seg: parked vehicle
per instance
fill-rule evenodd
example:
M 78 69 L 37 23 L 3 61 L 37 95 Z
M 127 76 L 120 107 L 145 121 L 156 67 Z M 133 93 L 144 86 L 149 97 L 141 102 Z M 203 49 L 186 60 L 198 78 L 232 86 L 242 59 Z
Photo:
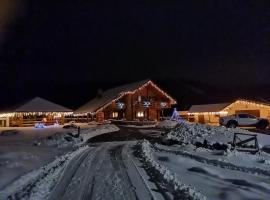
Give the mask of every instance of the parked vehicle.
M 267 119 L 261 118 L 248 114 L 242 113 L 244 114 L 237 114 L 224 117 L 220 117 L 219 124 L 225 126 L 229 128 L 244 127 L 255 127 L 259 129 L 266 129 L 269 125 L 269 120 Z

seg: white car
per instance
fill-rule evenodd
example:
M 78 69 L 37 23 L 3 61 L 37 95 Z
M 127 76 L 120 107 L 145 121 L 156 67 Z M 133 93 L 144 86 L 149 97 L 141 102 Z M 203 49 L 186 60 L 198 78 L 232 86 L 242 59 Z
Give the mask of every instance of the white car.
M 268 119 L 260 118 L 257 117 L 252 115 L 243 113 L 244 114 L 237 114 L 224 117 L 221 117 L 219 121 L 220 125 L 221 125 L 225 126 L 229 128 L 242 127 L 255 127 L 259 129 L 265 129 L 269 126 L 269 122 Z

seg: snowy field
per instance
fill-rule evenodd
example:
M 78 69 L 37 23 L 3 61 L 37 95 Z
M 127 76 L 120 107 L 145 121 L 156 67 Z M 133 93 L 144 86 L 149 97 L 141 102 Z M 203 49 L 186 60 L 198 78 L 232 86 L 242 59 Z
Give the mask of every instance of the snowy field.
M 181 144 L 169 146 L 158 144 L 151 144 L 146 141 L 143 143 L 144 155 L 150 162 L 154 166 L 164 174 L 164 177 L 174 181 L 176 186 L 189 189 L 189 192 L 200 198 L 213 199 L 213 200 L 220 199 L 236 200 L 245 199 L 270 199 L 270 154 L 262 151 L 256 154 L 252 154 L 247 152 L 243 152 L 233 151 L 229 149 L 225 150 L 217 150 L 205 148 L 197 148 L 194 144 L 206 140 L 211 144 L 215 143 L 226 144 L 232 141 L 234 132 L 250 133 L 248 131 L 240 129 L 228 129 L 221 127 L 214 127 L 196 124 L 191 125 L 184 123 L 177 127 L 168 134 L 168 139 L 178 140 Z M 270 135 L 257 134 L 260 147 L 270 146 Z
M 0 128 L 0 190 L 21 176 L 35 169 L 37 169 L 54 160 L 58 157 L 76 148 L 85 142 L 90 138 L 100 134 L 120 130 L 113 125 L 100 125 L 98 126 L 94 124 L 89 125 L 87 124 L 75 124 L 81 127 L 81 136 L 78 138 L 73 138 L 68 134 L 77 134 L 77 129 L 63 129 L 62 126 L 52 126 L 40 129 L 16 127 L 12 128 Z

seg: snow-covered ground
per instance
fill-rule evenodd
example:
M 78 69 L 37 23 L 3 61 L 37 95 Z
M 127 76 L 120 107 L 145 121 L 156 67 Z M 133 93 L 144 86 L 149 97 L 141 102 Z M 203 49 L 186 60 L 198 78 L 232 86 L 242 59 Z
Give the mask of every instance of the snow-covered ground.
M 98 145 L 82 147 L 75 151 L 65 155 L 57 159 L 53 162 L 38 170 L 32 172 L 19 179 L 0 192 L 0 199 L 14 198 L 17 197 L 27 199 L 53 199 L 57 200 L 64 199 L 116 199 L 135 199 L 163 199 L 161 195 L 156 191 L 157 189 L 154 184 L 150 182 L 144 170 L 140 166 L 140 162 L 133 155 L 132 149 L 136 142 L 109 142 L 107 143 L 101 143 Z
M 171 129 L 175 127 L 178 123 L 177 121 L 171 120 L 165 120 L 160 122 L 155 126 L 158 128 Z
M 167 135 L 168 139 L 173 139 L 181 142 L 180 144 L 171 146 L 156 144 L 152 145 L 147 142 L 142 143 L 145 150 L 145 155 L 151 162 L 155 166 L 168 178 L 174 181 L 176 186 L 185 187 L 194 192 L 195 195 L 201 195 L 208 199 L 237 199 L 269 199 L 270 195 L 270 154 L 264 152 L 260 152 L 256 154 L 227 150 L 215 150 L 204 148 L 198 148 L 193 145 L 197 142 L 206 140 L 210 143 L 227 143 L 232 141 L 234 132 L 250 133 L 248 131 L 240 129 L 228 129 L 221 127 L 214 127 L 205 125 L 181 123 Z M 260 147 L 270 145 L 270 135 L 257 134 Z
M 115 126 L 110 124 L 82 129 L 80 137 L 75 137 L 76 131 L 69 133 L 63 133 L 61 137 L 52 134 L 50 139 L 42 137 L 40 145 L 34 148 L 50 148 L 61 151 L 67 148 L 75 150 L 60 156 L 41 168 L 34 170 L 9 184 L 0 191 L 0 199 L 5 199 L 9 197 L 14 197 L 26 199 L 145 199 L 211 199 L 216 200 L 269 199 L 270 189 L 270 154 L 264 151 L 253 154 L 229 149 L 217 150 L 207 146 L 203 148 L 195 145 L 206 140 L 210 146 L 217 143 L 224 144 L 231 142 L 234 132 L 251 133 L 241 129 L 228 129 L 221 127 L 213 127 L 205 125 L 180 123 L 168 133 L 167 138 L 179 141 L 176 145 L 168 146 L 158 143 L 150 142 L 146 140 L 134 141 L 123 141 L 114 140 L 107 142 L 90 143 L 89 146 L 78 147 L 90 138 L 97 135 L 118 130 Z M 161 129 L 150 129 L 124 128 L 115 135 L 124 138 L 131 134 L 140 134 L 144 135 L 151 134 L 157 135 L 157 139 L 161 134 Z M 270 145 L 270 136 L 258 133 L 258 138 L 261 148 Z M 35 159 L 32 155 L 17 152 L 21 159 Z M 61 141 L 61 145 L 53 141 L 57 139 Z M 65 137 L 73 137 L 66 141 Z
M 41 129 L 31 128 L 0 128 L 0 174 L 0 190 L 10 184 L 21 176 L 35 169 L 37 169 L 52 161 L 56 158 L 72 150 L 77 148 L 90 138 L 98 135 L 110 132 L 119 131 L 118 127 L 111 124 L 101 125 L 95 125 L 79 124 L 82 128 L 80 137 L 71 137 L 70 134 L 77 135 L 77 129 L 63 129 L 62 126 L 52 126 Z M 12 130 L 14 131 L 10 131 L 6 134 L 6 130 Z M 5 135 L 1 135 L 4 131 Z

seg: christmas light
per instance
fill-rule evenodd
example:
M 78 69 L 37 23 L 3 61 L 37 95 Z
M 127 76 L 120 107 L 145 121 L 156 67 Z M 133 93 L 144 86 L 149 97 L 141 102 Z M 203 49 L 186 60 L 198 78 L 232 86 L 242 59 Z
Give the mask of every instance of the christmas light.
M 130 94 L 134 94 L 139 91 L 142 90 L 149 85 L 153 86 L 154 88 L 160 92 L 169 99 L 171 104 L 175 104 L 177 103 L 176 100 L 175 100 L 165 92 L 162 90 L 155 84 L 151 81 L 151 80 L 147 82 L 140 87 L 132 91 L 121 92 L 118 97 L 117 97 L 111 101 L 107 102 L 104 106 L 100 107 L 95 113 L 94 111 L 95 114 L 102 111 L 103 110 L 110 105 L 111 105 L 112 102 L 116 102 L 126 95 Z M 79 113 L 78 115 L 80 115 Z
M 188 115 L 226 115 L 229 113 L 226 111 L 221 111 L 217 112 L 188 112 Z
M 72 112 L 14 112 L 10 113 L 0 113 L 0 117 L 7 117 L 22 116 L 36 116 L 34 115 L 39 116 L 44 115 L 49 116 L 47 115 L 56 116 L 60 116 L 65 115 L 63 116 L 71 115 L 74 113 Z

